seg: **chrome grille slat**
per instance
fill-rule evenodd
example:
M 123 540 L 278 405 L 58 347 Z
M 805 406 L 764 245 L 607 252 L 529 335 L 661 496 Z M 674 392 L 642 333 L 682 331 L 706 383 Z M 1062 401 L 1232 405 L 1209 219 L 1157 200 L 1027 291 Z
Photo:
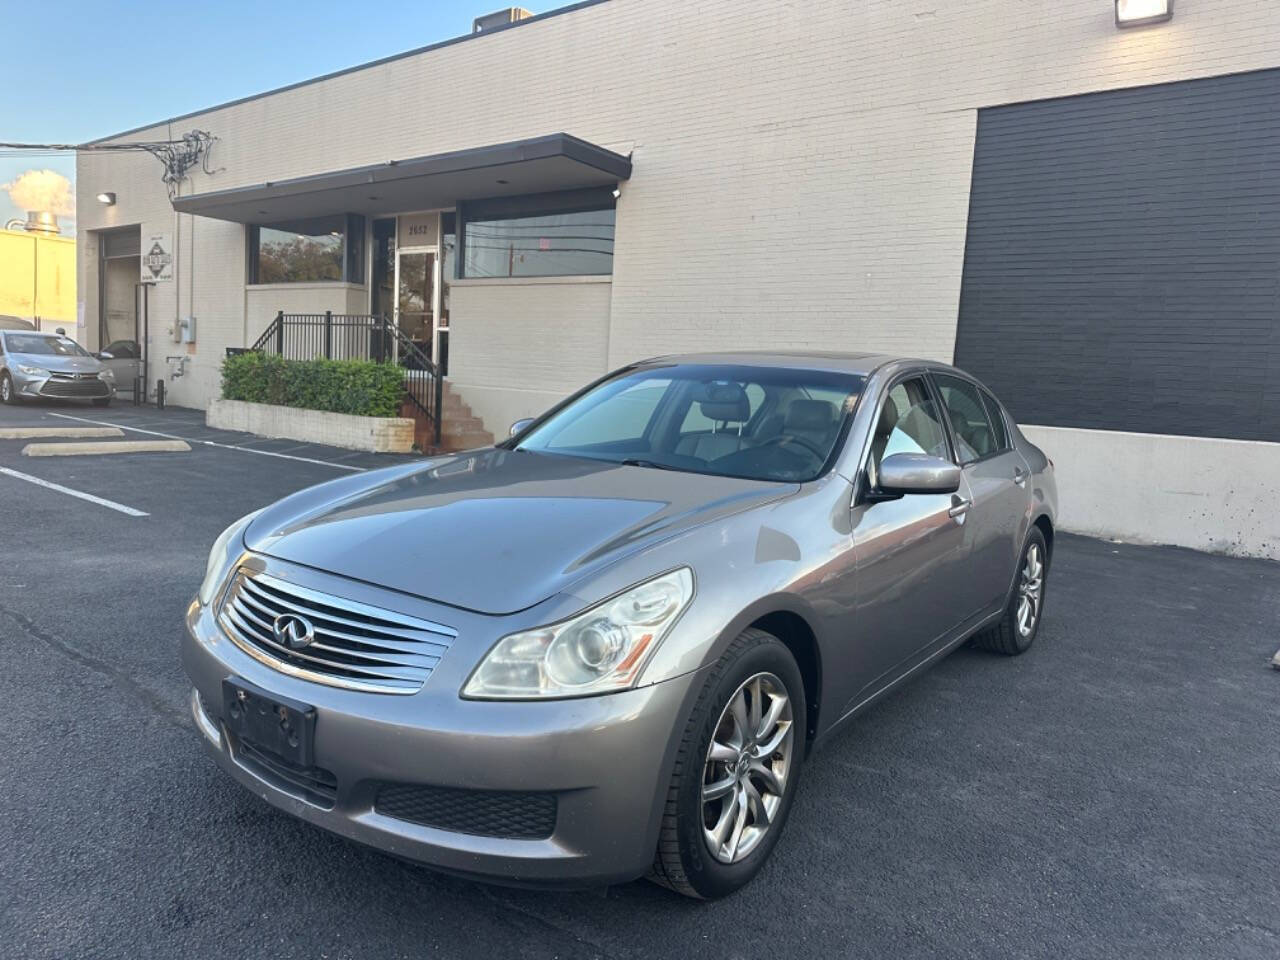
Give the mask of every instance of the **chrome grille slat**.
M 424 632 L 436 634 L 451 639 L 456 638 L 457 630 L 428 620 L 419 620 L 358 602 L 323 594 L 261 574 L 246 580 L 248 588 L 271 599 L 273 591 L 286 595 L 280 599 L 286 603 L 290 595 L 297 598 L 299 602 L 329 608 L 337 611 L 337 616 L 329 619 L 342 620 L 350 626 L 367 626 L 356 620 L 346 619 L 341 615 L 344 610 L 353 615 L 365 617 L 377 623 L 377 629 L 407 627 L 412 635 Z M 316 611 L 317 616 L 327 616 L 322 612 Z
M 433 668 L 439 660 L 438 655 L 398 654 L 364 650 L 350 650 L 326 644 L 317 639 L 306 647 L 307 654 L 298 652 L 299 656 L 321 662 L 329 662 L 317 656 L 311 651 L 324 651 L 343 656 L 356 657 L 370 661 L 370 665 L 381 663 L 396 665 L 411 665 Z M 252 621 L 252 626 L 257 627 L 263 641 L 275 648 L 284 649 L 288 652 L 294 652 L 280 646 L 274 639 L 271 620 L 266 620 L 241 606 L 230 610 L 229 614 L 240 620 L 248 619 Z M 317 637 L 325 635 L 317 630 Z
M 346 641 L 371 647 L 374 651 L 416 655 L 431 655 L 438 659 L 448 648 L 448 644 L 437 639 L 414 641 L 387 640 L 370 638 L 332 629 L 321 621 L 331 618 L 317 616 L 301 605 L 281 602 L 277 607 L 307 616 L 316 628 L 317 635 L 328 635 Z M 282 609 L 272 610 L 270 605 L 254 596 L 250 590 L 244 588 L 238 596 L 239 601 L 265 613 L 272 618 Z M 432 653 L 421 651 L 423 647 L 431 647 L 439 652 Z M 436 637 L 435 633 L 428 636 Z
M 452 628 L 291 584 L 262 574 L 253 574 L 243 569 L 236 572 L 219 608 L 218 620 L 227 636 L 246 653 L 281 672 L 329 685 L 376 692 L 408 694 L 419 690 L 457 634 Z M 304 617 L 312 626 L 312 641 L 298 650 L 277 641 L 273 627 L 276 617 L 289 614 Z

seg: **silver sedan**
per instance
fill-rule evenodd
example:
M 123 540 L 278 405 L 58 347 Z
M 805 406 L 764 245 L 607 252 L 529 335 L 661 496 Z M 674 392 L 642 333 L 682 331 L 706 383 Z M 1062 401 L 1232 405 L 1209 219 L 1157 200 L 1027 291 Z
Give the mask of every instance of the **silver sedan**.
M 191 712 L 207 749 L 230 775 L 273 804 L 317 826 L 443 870 L 507 882 L 573 884 L 620 882 L 645 875 L 685 895 L 711 899 L 733 892 L 754 877 L 777 843 L 811 750 L 899 684 L 967 641 L 1008 656 L 1027 651 L 1040 630 L 1057 501 L 1052 462 L 1026 438 L 990 390 L 958 370 L 936 363 L 868 354 L 720 354 L 667 357 L 629 366 L 598 381 L 491 448 L 388 468 L 304 490 L 232 524 L 214 544 L 203 583 L 187 612 L 182 658 L 193 685 Z
M 0 330 L 0 400 L 11 405 L 24 399 L 49 398 L 88 399 L 101 406 L 107 406 L 115 394 L 115 375 L 111 370 L 69 338 L 60 335 L 18 330 Z

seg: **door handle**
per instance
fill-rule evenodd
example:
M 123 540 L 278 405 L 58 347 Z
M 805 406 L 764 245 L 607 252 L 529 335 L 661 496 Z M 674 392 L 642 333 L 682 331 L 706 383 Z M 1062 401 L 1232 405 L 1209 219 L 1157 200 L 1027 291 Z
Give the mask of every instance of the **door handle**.
M 1015 467 L 1013 475 L 1014 483 L 1020 486 L 1025 486 L 1028 475 L 1028 473 L 1019 467 Z
M 948 516 L 952 518 L 956 518 L 961 516 L 968 512 L 972 506 L 972 500 L 959 497 L 958 495 L 953 495 L 952 500 L 952 504 L 948 511 Z

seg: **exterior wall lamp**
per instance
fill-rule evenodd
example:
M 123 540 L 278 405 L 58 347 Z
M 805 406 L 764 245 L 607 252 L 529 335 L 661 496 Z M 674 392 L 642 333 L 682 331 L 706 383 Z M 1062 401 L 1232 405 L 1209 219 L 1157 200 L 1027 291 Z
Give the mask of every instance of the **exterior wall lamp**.
M 97 194 L 96 199 L 101 203 L 108 206 L 116 204 L 116 193 L 112 192 L 102 192 Z
M 1173 0 L 1115 0 L 1115 9 L 1116 27 L 1121 28 L 1136 27 L 1169 21 L 1173 15 Z

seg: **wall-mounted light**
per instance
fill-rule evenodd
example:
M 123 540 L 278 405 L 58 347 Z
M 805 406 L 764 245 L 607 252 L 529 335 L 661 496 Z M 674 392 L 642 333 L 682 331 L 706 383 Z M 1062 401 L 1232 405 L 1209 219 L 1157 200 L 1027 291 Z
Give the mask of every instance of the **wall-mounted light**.
M 102 192 L 97 194 L 96 200 L 101 203 L 108 206 L 116 204 L 116 193 L 112 192 Z
M 620 198 L 621 193 L 620 188 L 615 187 L 612 192 L 612 195 L 615 200 Z
M 1133 27 L 1165 22 L 1173 17 L 1173 0 L 1115 0 L 1115 15 L 1117 28 Z

